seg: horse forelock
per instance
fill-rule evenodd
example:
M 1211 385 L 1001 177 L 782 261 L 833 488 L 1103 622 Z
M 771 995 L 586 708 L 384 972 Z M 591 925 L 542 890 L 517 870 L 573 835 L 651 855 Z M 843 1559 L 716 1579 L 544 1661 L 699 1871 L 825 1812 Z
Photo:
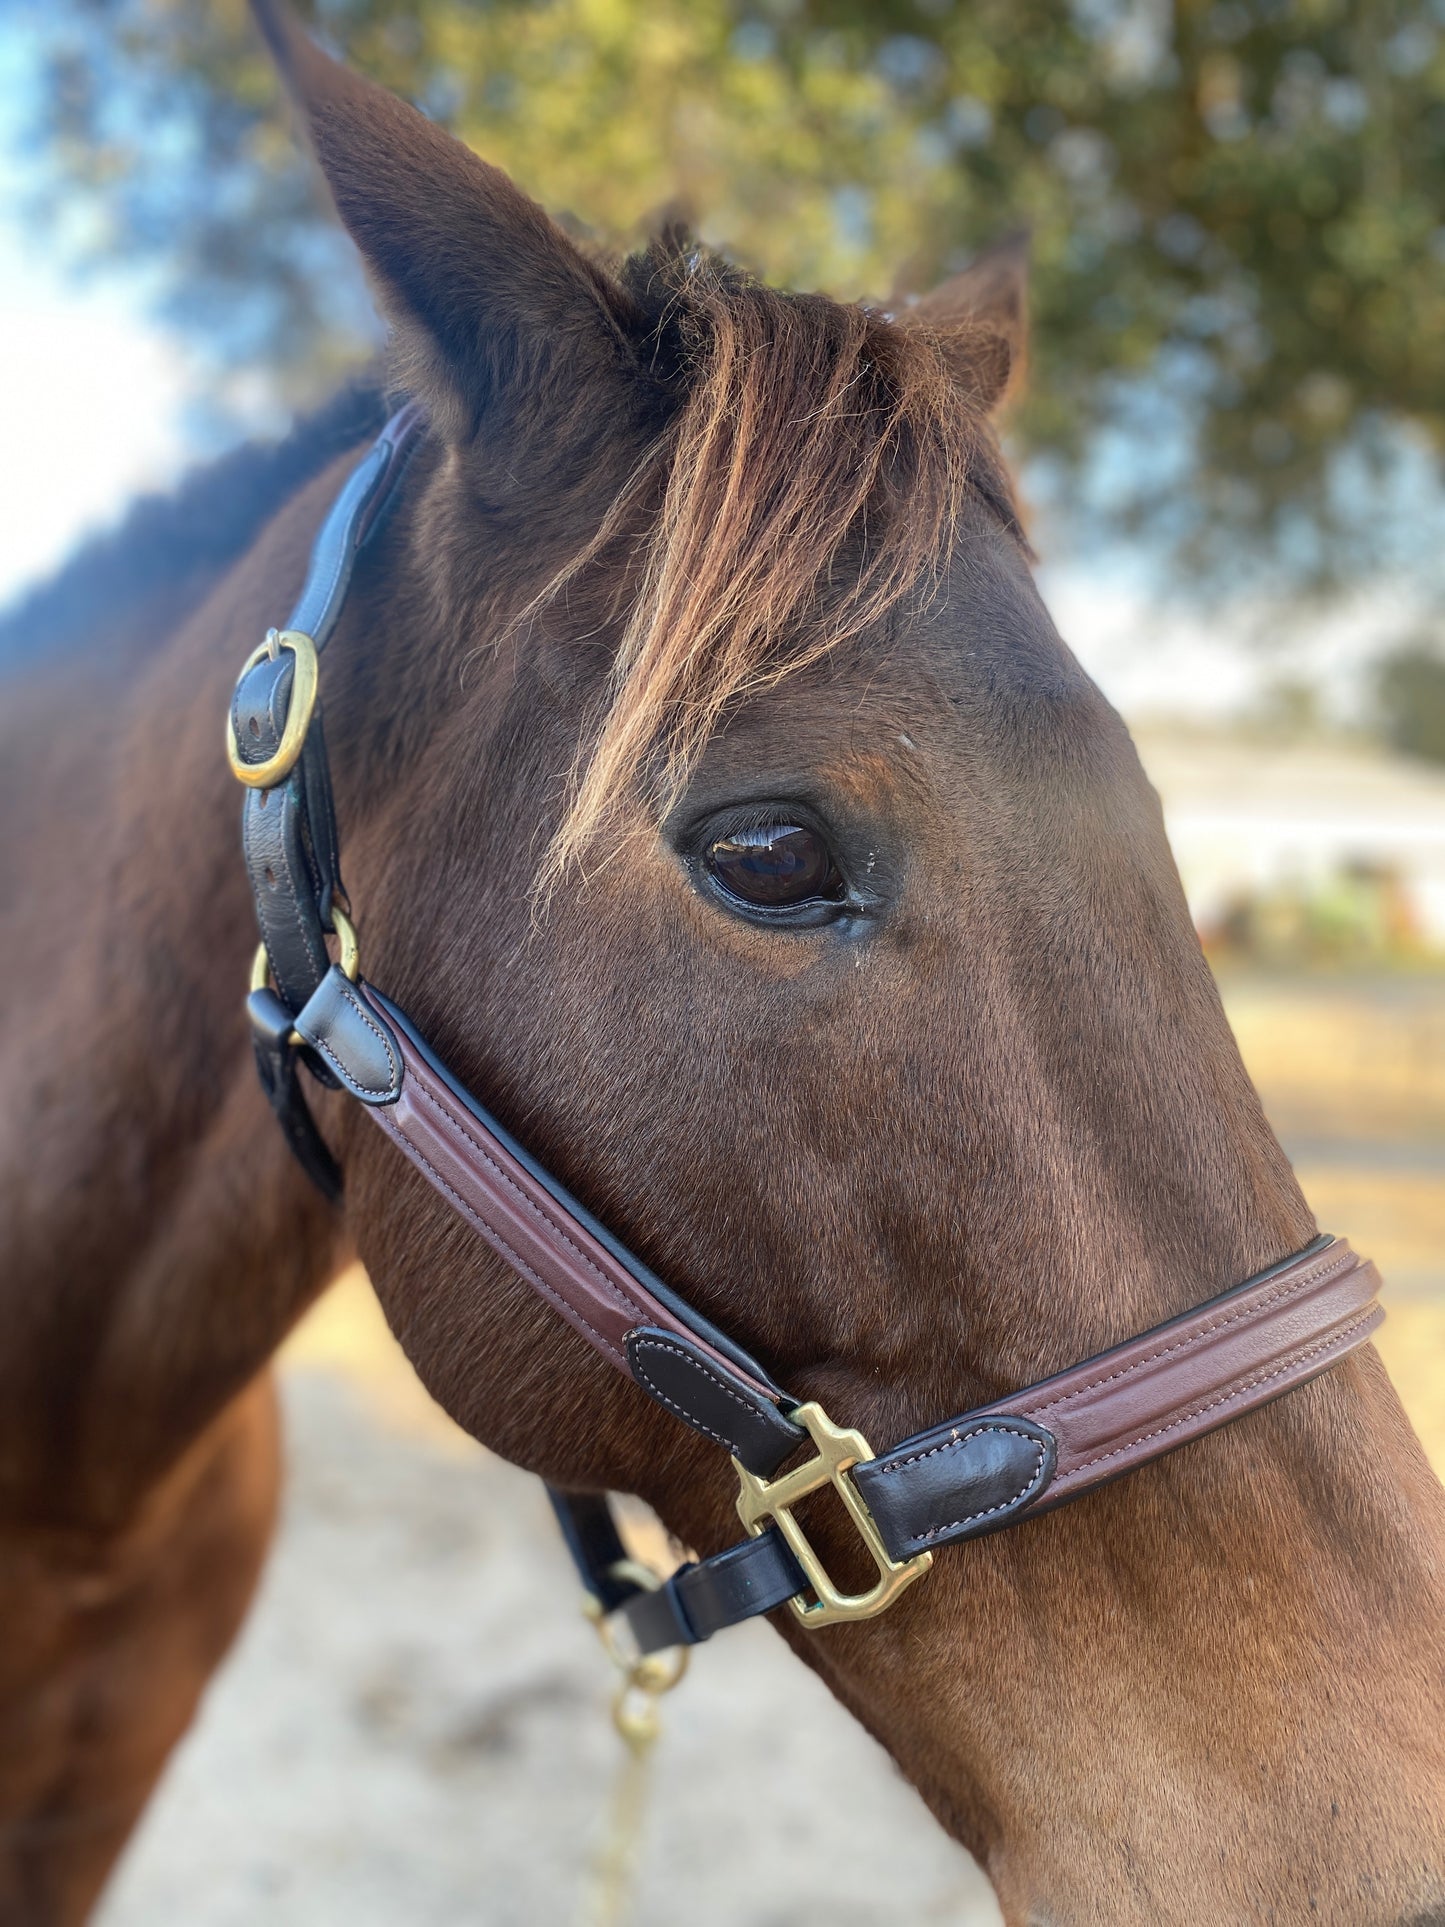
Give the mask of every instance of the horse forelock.
M 540 881 L 543 889 L 581 855 L 620 799 L 642 793 L 660 815 L 673 804 L 725 711 L 877 626 L 899 604 L 936 586 L 950 555 L 965 494 L 979 494 L 1021 542 L 1023 534 L 1006 468 L 990 422 L 934 339 L 874 309 L 773 289 L 674 231 L 623 265 L 623 283 L 649 324 L 642 369 L 674 395 L 665 426 L 589 541 L 528 605 L 550 601 L 588 566 L 624 546 L 631 564 L 618 575 L 629 596 L 603 707 L 580 741 L 566 810 Z M 381 424 L 387 391 L 374 375 L 344 390 L 277 444 L 248 446 L 186 476 L 173 495 L 142 500 L 116 533 L 88 542 L 65 569 L 0 620 L 0 661 L 50 657 L 92 637 L 101 610 L 111 635 L 132 609 L 162 633 L 190 611 L 221 572 L 247 551 L 267 517 L 341 451 Z
M 621 798 L 642 794 L 660 816 L 677 801 L 706 741 L 732 703 L 759 693 L 880 624 L 898 605 L 937 587 L 953 550 L 965 495 L 979 493 L 1022 543 L 1022 530 L 1002 455 L 987 417 L 936 340 L 869 308 L 771 289 L 706 250 L 665 237 L 623 268 L 629 291 L 651 318 L 650 367 L 682 395 L 670 421 L 588 545 L 541 593 L 546 601 L 620 538 L 628 546 L 630 593 L 599 724 L 579 746 L 568 809 L 548 855 L 543 888 L 580 856 Z M 649 517 L 639 533 L 639 502 Z

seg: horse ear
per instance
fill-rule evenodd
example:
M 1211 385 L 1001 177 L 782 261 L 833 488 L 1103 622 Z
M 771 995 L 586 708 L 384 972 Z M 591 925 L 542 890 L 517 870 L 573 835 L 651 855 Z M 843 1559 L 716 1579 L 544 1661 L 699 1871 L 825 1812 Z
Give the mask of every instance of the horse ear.
M 397 330 L 405 383 L 429 402 L 438 428 L 459 440 L 474 432 L 483 413 L 509 410 L 544 388 L 556 392 L 558 369 L 575 381 L 605 371 L 614 377 L 637 366 L 631 345 L 637 321 L 629 297 L 599 265 L 589 260 L 511 180 L 406 103 L 330 58 L 302 30 L 282 0 L 252 0 L 252 9 L 306 129 L 340 217 L 357 244 L 384 309 Z
M 980 254 L 971 264 L 926 295 L 908 301 L 897 313 L 900 324 L 925 329 L 935 337 L 958 378 L 984 411 L 996 409 L 1020 378 L 1026 357 L 1028 322 L 1026 313 L 1031 241 L 1022 230 L 1006 237 Z

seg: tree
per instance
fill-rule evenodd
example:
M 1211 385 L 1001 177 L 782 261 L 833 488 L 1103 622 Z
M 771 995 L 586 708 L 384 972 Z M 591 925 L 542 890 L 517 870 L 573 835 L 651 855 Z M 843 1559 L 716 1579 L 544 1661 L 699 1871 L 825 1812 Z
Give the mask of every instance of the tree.
M 777 280 L 852 295 L 886 293 L 901 262 L 917 287 L 1012 226 L 1030 227 L 1036 252 L 1035 376 L 1013 427 L 1039 491 L 1072 496 L 1083 519 L 1142 530 L 1216 583 L 1316 587 L 1374 569 L 1438 571 L 1444 554 L 1438 472 L 1445 431 L 1445 8 L 1437 0 L 1155 0 L 555 0 L 326 0 L 310 14 L 341 52 L 451 126 L 545 202 L 614 241 L 634 238 L 653 210 L 681 199 L 703 233 Z M 85 255 L 155 262 L 169 313 L 207 342 L 219 368 L 266 369 L 276 392 L 294 403 L 325 387 L 366 338 L 357 279 L 296 150 L 242 0 L 50 0 L 31 28 L 42 83 L 30 142 L 43 171 L 42 211 Z
M 1376 692 L 1384 735 L 1391 746 L 1409 755 L 1445 764 L 1445 652 L 1430 638 L 1420 638 L 1400 646 L 1379 663 L 1376 676 Z

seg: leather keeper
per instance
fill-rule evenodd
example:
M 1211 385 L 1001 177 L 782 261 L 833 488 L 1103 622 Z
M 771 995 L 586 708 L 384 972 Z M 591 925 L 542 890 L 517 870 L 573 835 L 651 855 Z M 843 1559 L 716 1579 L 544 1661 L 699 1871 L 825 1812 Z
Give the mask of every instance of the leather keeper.
M 363 998 L 339 966 L 333 963 L 293 1023 L 297 1033 L 319 1056 L 348 1092 L 367 1105 L 393 1105 L 401 1095 L 404 1073 L 399 1044 L 383 1016 Z
M 779 1407 L 684 1336 L 645 1325 L 627 1334 L 626 1355 L 633 1378 L 654 1398 L 695 1429 L 719 1443 L 752 1472 L 769 1477 L 807 1436 Z
M 891 1556 L 900 1560 L 941 1543 L 982 1534 L 1005 1526 L 1046 1491 L 1056 1468 L 1056 1441 L 1044 1427 L 1019 1418 L 959 1420 L 918 1436 L 894 1452 L 854 1468 L 853 1477 Z

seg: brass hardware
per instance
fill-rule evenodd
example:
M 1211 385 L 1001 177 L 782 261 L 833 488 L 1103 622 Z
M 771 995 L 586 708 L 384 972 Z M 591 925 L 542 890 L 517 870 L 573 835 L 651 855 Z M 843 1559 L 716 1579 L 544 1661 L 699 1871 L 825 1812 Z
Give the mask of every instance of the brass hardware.
M 645 1749 L 657 1736 L 659 1724 L 655 1701 L 678 1685 L 687 1668 L 690 1652 L 684 1645 L 649 1654 L 628 1653 L 620 1644 L 615 1627 L 604 1613 L 599 1601 L 590 1593 L 583 1596 L 583 1612 L 595 1627 L 604 1650 L 623 1677 L 613 1704 L 613 1719 L 619 1733 L 630 1748 Z M 608 1570 L 608 1577 L 628 1582 L 650 1593 L 660 1589 L 662 1582 L 650 1568 L 630 1558 L 615 1562 Z
M 340 952 L 338 962 L 348 980 L 355 984 L 359 973 L 359 945 L 356 930 L 349 917 L 333 902 L 331 912 L 331 927 L 339 942 Z M 254 953 L 248 989 L 254 993 L 266 988 L 269 982 L 270 968 L 268 952 L 263 941 Z M 293 1029 L 288 1040 L 292 1046 L 301 1046 L 306 1041 Z
M 931 1568 L 933 1554 L 927 1550 L 899 1563 L 892 1558 L 883 1543 L 874 1520 L 847 1471 L 874 1456 L 868 1443 L 858 1431 L 837 1429 L 819 1404 L 811 1401 L 791 1411 L 791 1418 L 806 1429 L 819 1454 L 809 1462 L 770 1481 L 757 1476 L 733 1459 L 740 1484 L 736 1510 L 750 1536 L 760 1536 L 770 1519 L 775 1522 L 816 1597 L 810 1603 L 796 1596 L 789 1603 L 798 1620 L 809 1628 L 869 1618 L 887 1609 L 905 1588 Z M 862 1594 L 844 1594 L 834 1585 L 790 1509 L 805 1497 L 830 1485 L 838 1493 L 879 1573 L 878 1583 Z
M 299 759 L 316 706 L 319 678 L 317 653 L 312 638 L 301 630 L 271 630 L 262 644 L 249 655 L 241 671 L 242 678 L 268 655 L 274 659 L 282 648 L 294 653 L 295 661 L 289 707 L 280 745 L 272 756 L 262 763 L 249 764 L 242 760 L 231 709 L 226 719 L 226 753 L 233 775 L 246 787 L 268 789 L 277 785 L 287 777 Z
M 587 1917 L 588 1927 L 622 1927 L 627 1918 L 644 1818 L 651 1750 L 660 1733 L 657 1699 L 677 1685 L 687 1668 L 690 1650 L 683 1646 L 648 1655 L 624 1650 L 595 1595 L 585 1593 L 582 1610 L 595 1627 L 605 1651 L 622 1676 L 613 1702 L 612 1719 L 625 1748 L 616 1782 L 608 1834 L 594 1868 Z M 648 1566 L 626 1557 L 608 1567 L 608 1576 L 650 1592 L 660 1589 L 663 1582 Z

